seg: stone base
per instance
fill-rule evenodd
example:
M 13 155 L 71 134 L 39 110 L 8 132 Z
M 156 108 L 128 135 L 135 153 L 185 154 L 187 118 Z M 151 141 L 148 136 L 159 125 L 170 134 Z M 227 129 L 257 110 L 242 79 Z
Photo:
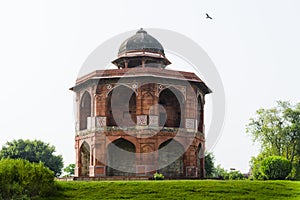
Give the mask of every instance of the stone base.
M 89 169 L 89 176 L 92 177 L 104 176 L 106 175 L 105 171 L 106 167 L 104 166 L 90 166 Z
M 197 167 L 193 166 L 190 166 L 186 167 L 186 176 L 189 177 L 198 177 L 198 173 L 196 172 L 198 172 Z

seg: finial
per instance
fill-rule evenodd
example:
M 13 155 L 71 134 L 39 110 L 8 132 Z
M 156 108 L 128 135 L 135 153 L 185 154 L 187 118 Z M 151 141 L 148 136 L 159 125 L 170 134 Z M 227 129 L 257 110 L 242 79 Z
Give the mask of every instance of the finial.
M 143 33 L 147 34 L 147 32 L 142 28 L 141 28 L 136 32 L 139 33 Z

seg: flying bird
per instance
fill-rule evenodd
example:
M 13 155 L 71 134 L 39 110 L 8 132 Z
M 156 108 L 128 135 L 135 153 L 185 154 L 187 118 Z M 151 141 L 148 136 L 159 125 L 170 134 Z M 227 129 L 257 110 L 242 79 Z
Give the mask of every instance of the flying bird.
M 211 19 L 212 21 L 212 17 L 210 17 L 206 12 L 206 17 L 207 19 Z

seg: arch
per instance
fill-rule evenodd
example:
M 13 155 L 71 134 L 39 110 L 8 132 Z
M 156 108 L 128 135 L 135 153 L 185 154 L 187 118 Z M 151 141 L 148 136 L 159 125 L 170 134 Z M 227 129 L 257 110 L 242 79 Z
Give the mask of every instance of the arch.
M 162 61 L 161 60 L 151 59 L 147 59 L 145 62 L 145 67 L 156 68 L 161 68 L 162 66 Z
M 180 143 L 173 139 L 170 139 L 164 142 L 159 146 L 158 155 L 159 173 L 162 173 L 164 176 L 169 177 L 182 177 L 183 175 L 183 170 L 184 166 L 183 161 L 184 148 L 183 147 Z
M 124 86 L 135 92 L 137 95 L 137 91 L 133 90 L 131 86 L 129 84 L 123 83 L 116 83 L 112 88 L 112 85 L 108 84 L 107 85 L 108 92 L 106 93 L 106 97 L 108 97 L 114 89 L 120 86 Z
M 80 121 L 79 130 L 83 130 L 87 129 L 88 119 L 91 115 L 91 97 L 90 95 L 86 90 L 82 96 L 80 103 Z
M 87 142 L 84 141 L 81 146 L 80 149 L 80 162 L 79 160 L 80 166 L 80 175 L 83 176 L 89 176 L 90 157 L 90 147 Z
M 204 154 L 202 145 L 201 142 L 198 146 L 196 154 L 198 155 L 196 155 L 197 157 L 197 163 L 198 177 L 204 178 L 202 177 L 204 177 L 204 168 L 203 164 Z
M 142 63 L 141 59 L 129 59 L 128 64 L 128 68 L 141 67 L 142 67 Z
M 135 126 L 136 124 L 136 94 L 132 89 L 128 87 L 123 85 L 119 85 L 110 91 L 107 97 L 107 114 L 106 112 L 107 120 L 107 126 L 118 126 L 122 127 Z
M 161 91 L 159 95 L 159 104 L 163 106 L 165 110 L 164 111 L 160 111 L 159 116 L 159 126 L 170 127 L 180 127 L 181 125 L 181 121 L 183 114 L 181 111 L 184 107 L 184 98 L 180 91 L 179 91 L 173 87 L 168 87 Z
M 126 139 L 121 138 L 112 142 L 108 145 L 107 162 L 108 160 L 107 167 L 107 175 L 110 176 L 125 176 L 134 175 L 136 170 L 136 153 L 135 155 L 136 150 L 135 145 Z

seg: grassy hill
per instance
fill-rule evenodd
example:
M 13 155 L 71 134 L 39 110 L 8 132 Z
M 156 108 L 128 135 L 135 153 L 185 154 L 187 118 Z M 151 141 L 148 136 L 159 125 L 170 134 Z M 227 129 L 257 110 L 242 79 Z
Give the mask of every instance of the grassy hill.
M 101 199 L 273 199 L 300 199 L 300 182 L 286 181 L 251 181 L 247 180 L 241 181 L 228 181 L 206 180 L 181 180 L 179 181 L 97 181 L 99 182 L 93 181 L 88 182 L 84 181 L 58 182 L 59 188 L 58 192 L 55 197 L 49 197 L 44 199 L 78 199 L 82 200 Z

